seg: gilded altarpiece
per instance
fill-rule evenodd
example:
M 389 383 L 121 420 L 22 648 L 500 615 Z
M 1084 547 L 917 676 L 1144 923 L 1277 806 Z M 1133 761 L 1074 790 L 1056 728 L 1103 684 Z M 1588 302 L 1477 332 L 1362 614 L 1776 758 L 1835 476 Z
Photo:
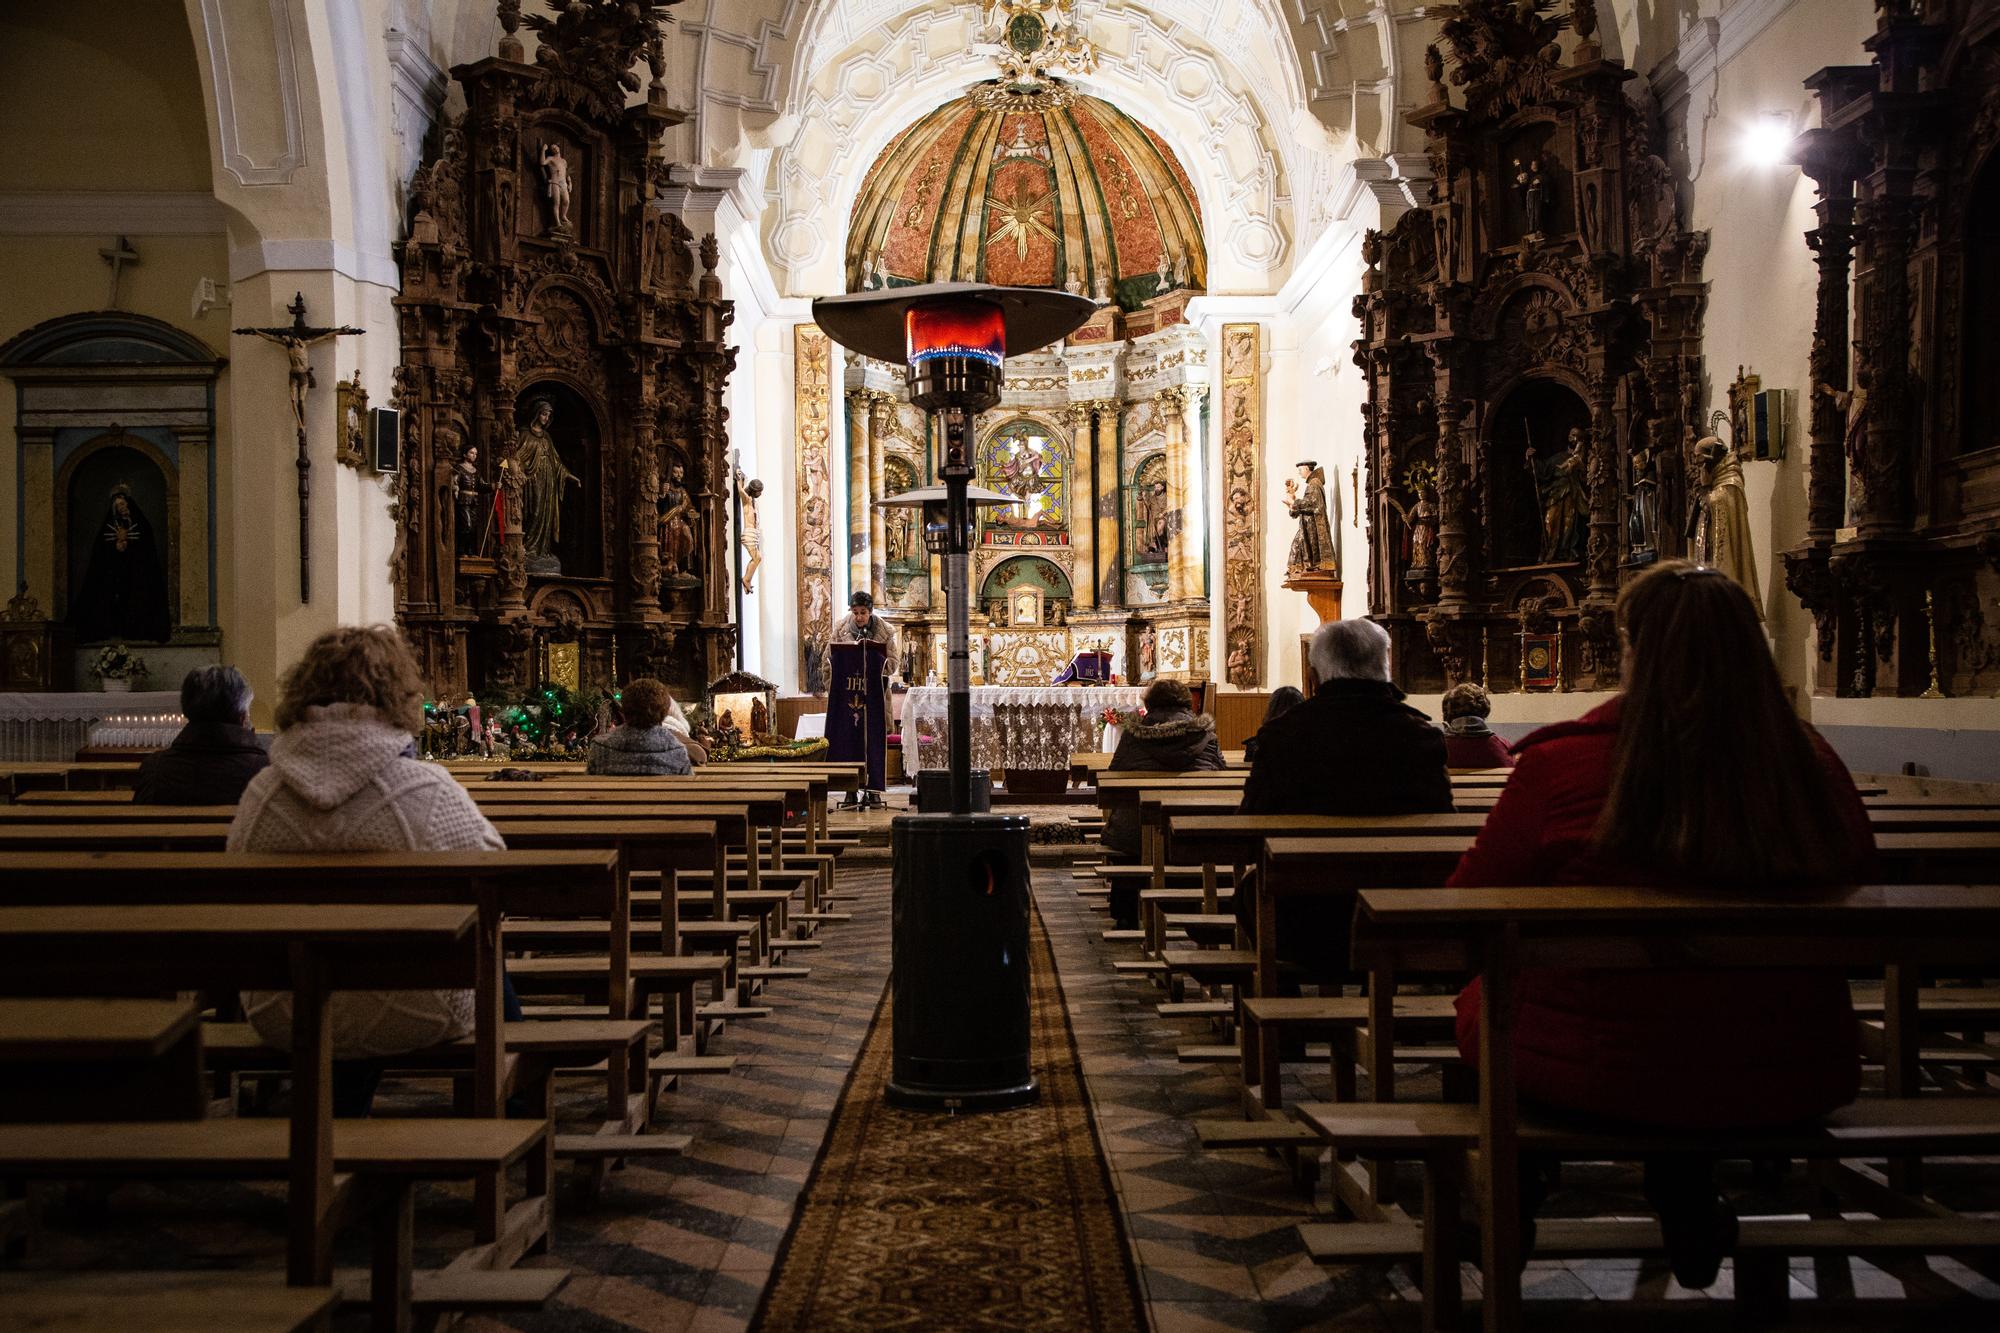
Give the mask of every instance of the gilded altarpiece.
M 1471 679 L 1503 690 L 1525 679 L 1517 655 L 1545 635 L 1567 644 L 1555 688 L 1614 688 L 1620 667 L 1612 609 L 1621 580 L 1654 559 L 1680 553 L 1701 399 L 1704 235 L 1683 226 L 1675 182 L 1652 125 L 1626 90 L 1636 74 L 1603 55 L 1593 31 L 1579 31 L 1563 56 L 1567 19 L 1507 0 L 1467 0 L 1445 9 L 1442 48 L 1428 51 L 1429 101 L 1407 117 L 1424 132 L 1433 178 L 1431 200 L 1384 233 L 1368 233 L 1355 358 L 1368 379 L 1364 415 L 1371 613 L 1392 632 L 1400 684 L 1424 692 Z
M 1816 225 L 1805 237 L 1819 267 L 1818 300 L 1810 367 L 1813 382 L 1806 541 L 1784 555 L 1787 584 L 1812 614 L 1816 625 L 1816 692 L 1849 696 L 1989 696 L 2000 683 L 2000 383 L 2000 340 L 1991 313 L 2000 297 L 2000 0 L 1881 0 L 1868 63 L 1822 69 L 1805 82 L 1817 97 L 1819 126 L 1798 138 L 1795 155 L 1817 188 Z
M 498 55 L 454 69 L 466 103 L 463 117 L 446 125 L 414 181 L 397 306 L 402 350 L 394 393 L 404 423 L 394 570 L 400 619 L 437 694 L 513 694 L 556 679 L 594 689 L 650 673 L 691 694 L 733 663 L 726 543 L 727 447 L 722 396 L 734 357 L 723 341 L 732 306 L 722 298 L 713 237 L 700 243 L 657 200 L 668 181 L 661 134 L 684 117 L 664 102 L 663 4 L 576 0 L 547 16 L 502 3 Z M 532 64 L 516 31 L 524 23 L 540 38 Z

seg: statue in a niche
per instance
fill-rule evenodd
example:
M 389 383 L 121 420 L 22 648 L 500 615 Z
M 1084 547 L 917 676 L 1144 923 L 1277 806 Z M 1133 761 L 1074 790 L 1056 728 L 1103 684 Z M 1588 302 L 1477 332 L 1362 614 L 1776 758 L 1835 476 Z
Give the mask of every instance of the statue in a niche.
M 541 147 L 539 163 L 544 175 L 545 189 L 550 205 L 551 231 L 569 232 L 572 188 L 569 167 L 560 144 L 546 140 Z
M 1324 471 L 1315 461 L 1307 460 L 1296 464 L 1297 478 L 1288 478 L 1285 483 L 1285 501 L 1288 512 L 1299 524 L 1291 546 L 1288 561 L 1288 573 L 1334 568 L 1338 565 L 1332 538 Z
M 676 586 L 691 586 L 700 583 L 694 571 L 697 544 L 694 527 L 694 506 L 684 483 L 685 467 L 677 461 L 671 464 L 668 479 L 661 489 L 658 514 L 660 555 L 664 582 Z
M 1537 505 L 1542 518 L 1542 537 L 1539 559 L 1542 564 L 1576 560 L 1581 550 L 1588 507 L 1584 483 L 1585 456 L 1583 431 L 1579 428 L 1570 429 L 1566 449 L 1543 459 L 1530 444 L 1524 462 L 1535 484 Z
M 1634 565 L 1647 565 L 1658 557 L 1658 481 L 1655 457 L 1651 449 L 1642 447 L 1632 457 L 1632 492 L 1627 524 L 1629 562 Z
M 1698 442 L 1695 455 L 1701 468 L 1702 492 L 1690 514 L 1688 533 L 1690 545 L 1700 560 L 1728 576 L 1744 589 L 1763 618 L 1741 466 L 1733 450 L 1712 434 Z
M 454 469 L 452 480 L 453 497 L 456 520 L 456 550 L 461 556 L 478 554 L 477 522 L 479 515 L 479 499 L 482 489 L 478 468 L 479 451 L 476 446 L 468 444 Z
M 549 428 L 555 416 L 552 401 L 538 398 L 531 409 L 528 423 L 518 430 L 512 445 L 512 462 L 519 473 L 521 490 L 521 529 L 528 558 L 528 574 L 559 574 L 562 568 L 554 548 L 561 538 L 560 515 L 564 487 L 578 484 L 578 478 L 565 467 Z
M 103 640 L 164 642 L 171 636 L 172 624 L 163 554 L 156 541 L 152 526 L 130 492 L 122 483 L 111 491 L 104 520 L 91 547 L 81 587 L 72 597 L 70 618 L 80 640 L 88 642 Z
M 1540 235 L 1546 224 L 1549 195 L 1543 175 L 1540 155 L 1536 155 L 1524 160 L 1515 158 L 1515 185 L 1521 199 L 1525 218 L 1525 230 L 1528 235 Z

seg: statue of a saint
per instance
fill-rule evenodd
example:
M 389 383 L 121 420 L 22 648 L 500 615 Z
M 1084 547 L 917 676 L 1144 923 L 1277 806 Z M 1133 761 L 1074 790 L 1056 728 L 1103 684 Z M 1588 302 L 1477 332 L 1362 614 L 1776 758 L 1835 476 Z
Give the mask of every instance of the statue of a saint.
M 549 429 L 555 412 L 552 402 L 546 398 L 535 401 L 528 423 L 518 430 L 512 445 L 512 461 L 520 476 L 521 498 L 520 525 L 531 574 L 560 573 L 561 566 L 554 549 L 561 537 L 560 512 L 564 487 L 578 484 L 578 479 L 565 466 Z
M 1141 491 L 1136 501 L 1139 536 L 1135 564 L 1161 564 L 1168 560 L 1170 529 L 1167 513 L 1168 489 L 1165 480 L 1155 480 L 1148 489 Z
M 753 739 L 768 737 L 770 733 L 769 710 L 761 697 L 753 697 L 751 705 L 750 718 L 751 735 Z
M 1413 500 L 1407 506 L 1385 490 L 1382 496 L 1404 522 L 1407 535 L 1405 579 L 1420 582 L 1427 580 L 1432 571 L 1435 559 L 1437 521 L 1430 488 L 1413 480 Z
M 746 594 L 754 593 L 754 579 L 761 565 L 762 538 L 758 502 L 765 488 L 760 479 L 747 479 L 739 465 L 733 470 L 733 477 L 739 498 L 741 512 L 737 542 L 745 555 L 741 579 L 742 590 Z
M 546 140 L 542 146 L 539 161 L 545 180 L 545 191 L 550 203 L 551 230 L 568 231 L 570 227 L 571 182 L 568 164 L 560 144 Z
M 1299 478 L 1286 481 L 1286 503 L 1289 515 L 1298 521 L 1298 530 L 1291 545 L 1287 572 L 1296 573 L 1309 570 L 1338 570 L 1338 555 L 1332 539 L 1324 470 L 1314 461 L 1308 460 L 1295 464 Z
M 1575 560 L 1581 551 L 1588 506 L 1583 480 L 1585 467 L 1583 431 L 1579 428 L 1570 429 L 1566 450 L 1542 459 L 1530 445 L 1524 462 L 1535 482 L 1538 505 L 1542 518 L 1542 539 L 1538 560 L 1544 564 Z
M 1741 466 L 1734 452 L 1719 439 L 1710 435 L 1696 444 L 1696 457 L 1702 469 L 1703 493 L 1690 518 L 1690 546 L 1699 559 L 1737 582 L 1748 594 L 1761 620 L 1763 616 Z
M 1628 522 L 1628 559 L 1632 565 L 1648 565 L 1658 556 L 1658 481 L 1654 456 L 1650 449 L 1642 447 L 1632 457 L 1632 489 Z
M 660 556 L 664 581 L 680 586 L 688 586 L 700 582 L 694 571 L 696 548 L 694 521 L 694 506 L 684 483 L 684 466 L 677 461 L 670 465 L 668 480 L 661 489 L 658 514 Z
M 477 522 L 479 514 L 479 498 L 482 488 L 478 470 L 478 448 L 469 444 L 463 452 L 453 472 L 452 483 L 456 525 L 457 552 L 461 555 L 477 555 Z
M 81 585 L 71 596 L 69 618 L 81 642 L 105 640 L 163 642 L 172 634 L 172 620 L 163 555 L 150 522 L 127 489 L 122 486 L 112 490 L 104 519 L 91 546 Z
M 1869 393 L 1861 371 L 1857 365 L 1855 389 L 1841 390 L 1825 384 L 1818 385 L 1819 390 L 1831 399 L 1844 418 L 1843 445 L 1848 467 L 1849 481 L 1845 512 L 1846 522 L 1853 525 L 1858 507 L 1867 449 L 1867 422 Z

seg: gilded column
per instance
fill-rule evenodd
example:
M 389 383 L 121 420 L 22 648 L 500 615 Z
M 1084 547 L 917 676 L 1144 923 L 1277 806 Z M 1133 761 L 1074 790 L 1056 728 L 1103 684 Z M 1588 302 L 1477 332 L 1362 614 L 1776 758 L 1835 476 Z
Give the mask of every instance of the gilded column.
M 1188 483 L 1190 449 L 1185 416 L 1190 394 L 1184 386 L 1173 386 L 1160 390 L 1154 397 L 1155 410 L 1161 416 L 1166 436 L 1166 463 L 1169 515 L 1168 602 L 1179 602 L 1197 594 L 1190 591 L 1189 569 L 1192 562 L 1189 551 L 1191 488 Z
M 1118 437 L 1118 406 L 1114 403 L 1099 403 L 1092 411 L 1096 476 L 1094 494 L 1099 600 L 1102 605 L 1122 605 L 1124 601 L 1122 576 L 1121 503 Z
M 871 586 L 869 563 L 870 514 L 872 509 L 869 486 L 872 414 L 870 410 L 871 393 L 863 388 L 846 393 L 847 461 L 846 491 L 848 499 L 849 537 L 849 590 L 867 589 Z
M 1222 335 L 1223 575 L 1226 679 L 1239 688 L 1257 687 L 1261 663 L 1261 494 L 1257 462 L 1263 438 L 1261 404 L 1261 328 L 1256 323 L 1224 324 Z M 1337 495 L 1340 480 L 1336 471 L 1331 483 Z
M 880 503 L 886 494 L 885 443 L 894 400 L 890 395 L 878 392 L 870 395 L 868 439 L 868 519 L 867 528 L 869 581 L 867 585 L 879 605 L 885 599 L 886 536 L 886 512 Z
M 1064 412 L 1071 433 L 1072 455 L 1069 477 L 1071 493 L 1069 497 L 1070 525 L 1073 538 L 1072 582 L 1076 609 L 1093 609 L 1097 606 L 1096 535 L 1097 489 L 1096 454 L 1093 423 L 1094 414 L 1089 404 L 1070 404 Z
M 794 329 L 795 402 L 796 550 L 800 683 L 806 693 L 819 694 L 826 690 L 824 653 L 832 628 L 833 531 L 832 526 L 829 425 L 832 364 L 831 343 L 815 325 L 800 323 Z

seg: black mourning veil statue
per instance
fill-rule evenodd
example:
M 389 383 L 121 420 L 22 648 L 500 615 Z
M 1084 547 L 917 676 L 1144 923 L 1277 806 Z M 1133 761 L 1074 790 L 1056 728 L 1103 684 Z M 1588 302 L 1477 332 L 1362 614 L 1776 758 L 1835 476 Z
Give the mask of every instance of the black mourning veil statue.
M 126 488 L 112 491 L 104 519 L 94 533 L 81 586 L 71 600 L 71 621 L 81 641 L 111 640 L 165 642 L 172 630 L 163 555 L 149 521 Z

